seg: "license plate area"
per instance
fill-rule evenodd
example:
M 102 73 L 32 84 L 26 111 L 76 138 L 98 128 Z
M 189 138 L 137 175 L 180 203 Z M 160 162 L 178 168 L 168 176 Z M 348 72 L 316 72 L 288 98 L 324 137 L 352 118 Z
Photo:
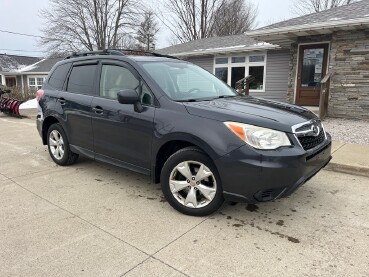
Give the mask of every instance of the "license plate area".
M 307 156 L 306 157 L 306 161 L 317 160 L 323 160 L 327 159 L 330 154 L 328 152 L 330 148 L 331 144 L 329 144 L 327 145 L 315 152 Z

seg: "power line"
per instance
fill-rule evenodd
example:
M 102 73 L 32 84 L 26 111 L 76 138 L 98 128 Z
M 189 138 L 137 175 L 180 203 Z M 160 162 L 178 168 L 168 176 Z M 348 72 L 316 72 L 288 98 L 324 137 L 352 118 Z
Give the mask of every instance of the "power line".
M 44 51 L 38 51 L 26 50 L 12 49 L 0 49 L 0 51 L 7 51 L 22 52 L 35 52 L 44 53 Z
M 28 34 L 15 32 L 4 30 L 0 30 L 0 32 L 7 33 L 15 35 L 18 35 L 31 37 L 42 38 L 46 38 L 46 37 L 35 35 Z

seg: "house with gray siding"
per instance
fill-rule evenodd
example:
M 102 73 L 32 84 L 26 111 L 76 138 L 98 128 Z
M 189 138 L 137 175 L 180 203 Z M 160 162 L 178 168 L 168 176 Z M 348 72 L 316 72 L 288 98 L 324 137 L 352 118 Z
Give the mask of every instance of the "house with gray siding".
M 289 69 L 287 99 L 290 103 L 313 106 L 319 105 L 321 94 L 321 82 L 325 76 L 329 85 L 328 116 L 361 119 L 369 119 L 369 0 L 363 0 L 354 3 L 284 21 L 245 33 L 249 37 L 276 45 L 289 52 Z
M 0 54 L 0 85 L 9 86 L 7 87 L 22 86 L 22 80 L 21 75 L 17 72 L 23 68 L 38 62 L 42 59 L 41 58 L 35 57 L 24 56 L 16 55 Z
M 235 35 L 231 36 L 206 38 L 177 45 L 158 50 L 155 52 L 171 55 L 191 62 L 202 67 L 233 87 L 237 81 L 251 74 L 255 79 L 250 84 L 250 95 L 265 98 L 282 101 L 287 101 L 287 82 L 289 74 L 289 69 L 288 65 L 289 59 L 289 51 L 282 49 L 278 46 L 253 39 L 244 35 Z
M 158 52 L 175 56 L 192 62 L 204 68 L 217 76 L 233 87 L 236 79 L 252 74 L 256 79 L 251 86 L 250 95 L 265 98 L 283 101 L 304 106 L 319 106 L 322 94 L 322 81 L 327 86 L 323 93 L 328 93 L 328 115 L 334 117 L 341 117 L 359 119 L 369 119 L 369 0 L 363 0 L 354 3 L 284 21 L 258 29 L 249 31 L 242 35 L 202 39 L 161 49 Z
M 52 67 L 59 61 L 63 58 L 50 58 L 44 59 L 36 57 L 30 57 L 0 54 L 0 84 L 9 87 L 29 88 L 37 90 L 42 87 L 43 83 Z

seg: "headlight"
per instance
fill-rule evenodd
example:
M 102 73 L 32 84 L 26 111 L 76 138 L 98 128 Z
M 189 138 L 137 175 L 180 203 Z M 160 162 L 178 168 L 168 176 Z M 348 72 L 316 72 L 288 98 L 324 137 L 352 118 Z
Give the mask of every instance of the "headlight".
M 224 122 L 225 125 L 235 134 L 242 140 L 251 146 L 257 149 L 261 149 L 265 150 L 270 149 L 276 149 L 282 146 L 289 146 L 291 145 L 290 141 L 287 136 L 286 133 L 270 129 L 241 123 L 231 122 Z

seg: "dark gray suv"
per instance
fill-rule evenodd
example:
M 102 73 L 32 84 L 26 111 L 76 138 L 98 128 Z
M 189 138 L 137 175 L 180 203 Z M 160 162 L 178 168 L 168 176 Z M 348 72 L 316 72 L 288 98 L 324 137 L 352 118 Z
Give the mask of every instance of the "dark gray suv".
M 50 156 L 58 165 L 68 165 L 74 163 L 80 155 L 150 175 L 154 182 L 161 182 L 163 193 L 168 202 L 181 213 L 198 216 L 207 215 L 217 210 L 225 199 L 237 202 L 257 203 L 288 196 L 326 165 L 331 160 L 331 139 L 318 118 L 313 113 L 302 107 L 241 95 L 210 73 L 188 62 L 156 54 L 140 56 L 125 55 L 121 52 L 113 50 L 100 51 L 75 54 L 56 64 L 50 73 L 41 90 L 37 92 L 39 107 L 37 126 L 44 145 L 48 145 Z

